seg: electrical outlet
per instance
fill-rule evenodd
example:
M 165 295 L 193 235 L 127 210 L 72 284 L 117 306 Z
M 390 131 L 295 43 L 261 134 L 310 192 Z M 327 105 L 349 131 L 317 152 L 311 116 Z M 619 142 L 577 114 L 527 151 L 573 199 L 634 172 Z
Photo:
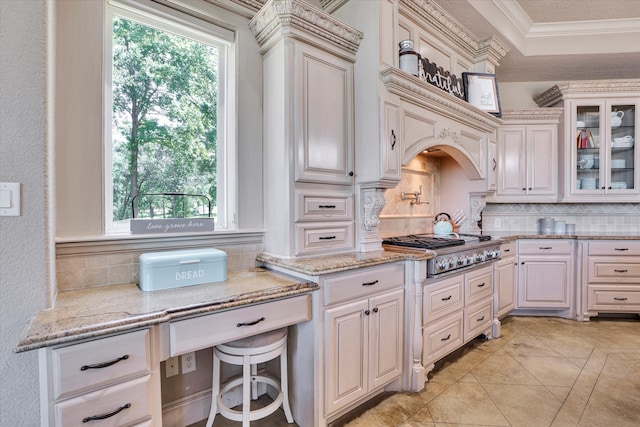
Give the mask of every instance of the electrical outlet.
M 194 352 L 190 352 L 185 354 L 181 356 L 182 366 L 182 373 L 185 374 L 189 372 L 192 372 L 196 370 L 196 363 L 195 354 Z
M 171 377 L 179 374 L 179 367 L 178 356 L 174 356 L 166 360 L 165 362 L 166 378 Z

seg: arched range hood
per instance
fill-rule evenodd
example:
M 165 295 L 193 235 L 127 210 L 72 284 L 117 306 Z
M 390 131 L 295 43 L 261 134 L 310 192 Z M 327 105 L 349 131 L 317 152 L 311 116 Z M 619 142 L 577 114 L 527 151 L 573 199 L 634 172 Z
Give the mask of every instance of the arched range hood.
M 439 150 L 448 154 L 458 162 L 469 179 L 485 179 L 487 175 L 488 142 L 502 122 L 499 118 L 490 115 L 420 79 L 409 75 L 391 66 L 380 74 L 387 91 L 399 96 L 404 106 L 404 141 L 401 163 L 405 165 L 421 152 Z

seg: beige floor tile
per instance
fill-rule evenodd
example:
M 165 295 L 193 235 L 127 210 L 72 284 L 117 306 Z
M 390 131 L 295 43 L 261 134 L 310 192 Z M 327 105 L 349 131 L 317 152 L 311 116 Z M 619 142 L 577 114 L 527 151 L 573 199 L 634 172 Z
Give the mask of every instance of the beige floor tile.
M 565 386 L 546 386 L 547 389 L 555 396 L 561 401 L 564 402 L 569 394 L 572 388 L 573 387 Z
M 503 415 L 480 384 L 466 383 L 456 383 L 427 405 L 434 422 L 439 423 L 449 423 L 487 425 L 498 426 L 509 426 L 509 424 Z
M 477 367 L 472 372 L 473 376 L 482 384 L 508 384 L 531 385 L 540 385 L 542 384 L 511 356 L 499 356 L 493 355 Z
M 519 356 L 514 359 L 519 363 L 541 383 L 548 386 L 573 386 L 581 370 L 571 362 L 561 357 L 541 357 L 535 356 L 531 357 L 525 356 Z
M 511 426 L 525 427 L 546 427 L 550 425 L 562 404 L 560 400 L 544 386 L 506 385 L 501 385 L 489 384 L 484 386 L 487 392 L 496 405 L 507 419 Z
M 553 357 L 559 357 L 561 355 L 550 347 L 542 342 L 539 338 L 529 335 L 517 335 L 498 351 L 493 354 L 504 352 L 512 356 L 530 356 Z
M 399 426 L 401 427 L 434 427 L 435 425 L 428 409 L 429 408 L 425 408 L 412 416 Z
M 545 336 L 538 337 L 539 340 L 560 354 L 565 357 L 584 358 L 588 358 L 594 348 L 592 344 L 585 340 L 574 335 L 551 335 Z

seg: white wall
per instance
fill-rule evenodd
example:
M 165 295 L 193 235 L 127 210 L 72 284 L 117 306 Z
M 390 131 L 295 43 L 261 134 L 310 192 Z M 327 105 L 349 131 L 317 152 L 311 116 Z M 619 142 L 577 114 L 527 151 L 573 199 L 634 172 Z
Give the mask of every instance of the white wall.
M 15 354 L 13 350 L 29 318 L 37 311 L 46 307 L 50 278 L 49 274 L 51 243 L 50 233 L 51 221 L 48 215 L 49 193 L 49 180 L 48 151 L 49 141 L 47 55 L 51 16 L 48 10 L 50 2 L 43 0 L 27 1 L 0 1 L 0 121 L 0 181 L 22 182 L 22 217 L 0 217 L 0 426 L 39 426 L 39 393 L 37 352 Z
M 501 106 L 502 110 L 540 108 L 533 100 L 534 97 L 544 92 L 555 85 L 560 82 L 543 82 L 524 82 L 504 83 L 498 82 Z

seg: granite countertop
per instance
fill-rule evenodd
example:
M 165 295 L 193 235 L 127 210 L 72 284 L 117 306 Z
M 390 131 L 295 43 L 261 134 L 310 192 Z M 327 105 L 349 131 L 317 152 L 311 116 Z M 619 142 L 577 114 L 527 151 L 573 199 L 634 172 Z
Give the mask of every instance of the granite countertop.
M 542 234 L 530 231 L 504 231 L 506 232 L 499 233 L 493 232 L 491 235 L 493 239 L 499 239 L 505 242 L 520 239 L 561 239 L 584 240 L 640 240 L 640 232 L 623 233 L 603 232 L 584 232 L 572 234 Z
M 290 259 L 273 256 L 264 253 L 257 256 L 257 261 L 266 265 L 277 267 L 311 276 L 316 276 L 383 264 L 408 259 L 426 260 L 435 257 L 434 253 L 430 251 L 411 251 L 399 249 L 395 250 L 386 249 L 382 251 L 366 252 L 352 252 L 348 253 L 324 256 L 317 256 L 306 258 Z
M 136 284 L 117 285 L 91 289 L 59 292 L 52 308 L 38 312 L 26 327 L 14 351 L 19 352 L 127 331 L 179 319 L 213 312 L 310 292 L 319 289 L 317 284 L 303 281 L 261 268 L 254 268 L 240 271 L 229 271 L 227 281 L 158 291 L 142 292 Z

